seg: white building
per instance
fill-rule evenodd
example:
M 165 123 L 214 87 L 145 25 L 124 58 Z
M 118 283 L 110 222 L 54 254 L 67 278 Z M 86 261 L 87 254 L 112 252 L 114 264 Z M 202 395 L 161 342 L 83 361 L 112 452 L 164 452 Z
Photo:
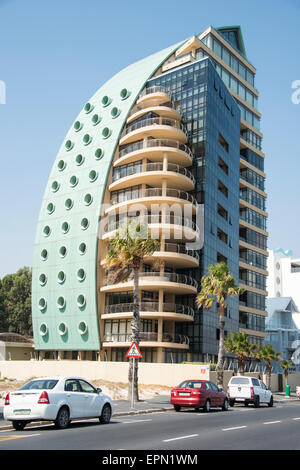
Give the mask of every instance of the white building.
M 292 250 L 286 251 L 280 248 L 269 252 L 267 268 L 269 273 L 267 280 L 267 289 L 269 298 L 278 297 L 292 297 L 299 311 L 300 311 L 300 259 L 292 259 Z

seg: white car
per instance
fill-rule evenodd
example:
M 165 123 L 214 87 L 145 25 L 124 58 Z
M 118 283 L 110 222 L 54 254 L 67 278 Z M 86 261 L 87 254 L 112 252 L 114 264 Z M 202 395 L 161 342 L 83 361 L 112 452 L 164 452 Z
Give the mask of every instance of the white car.
M 16 391 L 7 393 L 4 404 L 4 419 L 12 422 L 14 429 L 18 430 L 22 430 L 29 422 L 34 421 L 48 420 L 53 421 L 58 428 L 63 429 L 67 427 L 72 419 L 83 418 L 91 418 L 98 417 L 101 423 L 105 424 L 109 423 L 113 410 L 112 401 L 110 397 L 102 393 L 101 389 L 95 387 L 84 379 L 77 377 L 46 377 L 32 380 Z
M 243 402 L 247 407 L 249 403 L 253 403 L 255 407 L 259 407 L 261 403 L 266 403 L 269 407 L 273 406 L 273 397 L 272 393 L 261 380 L 253 377 L 240 376 L 236 376 L 231 378 L 228 384 L 227 389 L 227 393 L 229 400 L 230 407 L 234 406 L 235 402 Z

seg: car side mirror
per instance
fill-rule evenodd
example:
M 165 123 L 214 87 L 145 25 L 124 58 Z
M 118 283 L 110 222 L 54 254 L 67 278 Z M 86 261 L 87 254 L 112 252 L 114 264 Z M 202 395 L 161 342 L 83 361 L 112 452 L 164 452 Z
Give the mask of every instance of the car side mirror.
M 97 388 L 96 390 L 99 395 L 102 391 L 102 389 L 101 388 Z

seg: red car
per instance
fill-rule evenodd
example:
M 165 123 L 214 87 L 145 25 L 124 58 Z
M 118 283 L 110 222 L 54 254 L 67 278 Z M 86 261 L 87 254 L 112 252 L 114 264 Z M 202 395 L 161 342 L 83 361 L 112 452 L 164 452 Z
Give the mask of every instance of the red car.
M 221 407 L 223 411 L 228 411 L 228 398 L 225 392 L 221 391 L 213 382 L 205 380 L 186 380 L 179 385 L 178 387 L 171 390 L 171 397 L 170 401 L 174 406 L 175 411 L 180 411 L 181 407 L 193 407 L 197 410 L 203 408 L 204 411 L 209 412 L 211 407 Z

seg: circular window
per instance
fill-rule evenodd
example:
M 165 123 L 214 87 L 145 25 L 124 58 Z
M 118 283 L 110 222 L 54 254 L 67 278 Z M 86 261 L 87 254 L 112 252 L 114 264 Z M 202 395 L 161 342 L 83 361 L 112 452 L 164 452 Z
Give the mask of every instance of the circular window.
M 66 165 L 65 161 L 63 160 L 59 160 L 58 164 L 57 164 L 59 171 L 61 171 L 65 169 Z
M 94 114 L 92 117 L 92 121 L 93 125 L 96 125 L 100 123 L 102 119 L 98 114 Z
M 88 329 L 88 328 L 87 324 L 83 321 L 81 321 L 78 326 L 78 330 L 81 335 L 83 335 L 87 333 Z
M 77 165 L 80 166 L 84 161 L 84 157 L 80 154 L 77 155 L 75 160 Z
M 276 279 L 276 283 L 279 284 L 280 284 L 280 279 L 278 276 Z
M 68 223 L 69 222 L 63 222 L 62 226 L 61 227 L 63 233 L 67 233 L 68 232 L 70 227 Z
M 49 203 L 47 206 L 47 210 L 48 214 L 52 214 L 54 212 L 55 208 L 55 207 L 53 203 Z
M 46 323 L 42 323 L 40 326 L 40 327 L 39 331 L 41 336 L 46 336 L 48 333 L 48 327 Z
M 96 171 L 95 170 L 91 170 L 89 174 L 89 178 L 91 182 L 95 181 L 96 180 L 98 175 Z
M 66 200 L 64 204 L 66 209 L 69 210 L 73 207 L 73 200 L 69 198 L 67 199 Z
M 79 250 L 80 254 L 84 254 L 86 253 L 86 249 L 87 249 L 86 245 L 83 241 L 79 246 Z
M 105 139 L 109 138 L 112 132 L 108 127 L 105 127 L 102 131 L 102 137 Z
M 70 185 L 71 187 L 75 187 L 78 183 L 78 179 L 74 174 L 73 177 L 72 175 L 70 179 L 69 182 L 70 180 Z
M 74 128 L 76 132 L 80 131 L 82 129 L 83 125 L 80 121 L 76 121 L 74 124 Z
M 121 112 L 117 107 L 113 107 L 111 111 L 111 114 L 112 118 L 115 118 L 119 116 Z
M 102 99 L 102 101 L 101 101 L 103 106 L 105 107 L 109 105 L 110 104 L 112 100 L 108 96 L 104 96 Z
M 281 295 L 279 291 L 276 293 L 277 298 L 278 297 L 282 296 Z
M 77 272 L 77 277 L 79 281 L 83 281 L 84 280 L 86 276 L 85 271 L 83 268 L 80 268 Z
M 83 218 L 81 221 L 81 228 L 84 230 L 88 228 L 89 224 L 89 222 L 87 218 Z
M 50 227 L 47 225 L 43 228 L 43 233 L 45 237 L 48 237 L 50 235 L 51 231 Z
M 83 141 L 84 145 L 87 145 L 91 143 L 92 142 L 92 138 L 89 134 L 85 134 L 83 137 Z
M 42 260 L 46 260 L 48 256 L 48 253 L 46 249 L 43 249 L 41 253 L 41 258 Z
M 66 278 L 65 273 L 62 271 L 61 270 L 58 274 L 57 279 L 60 284 L 64 283 L 64 282 Z
M 67 333 L 67 327 L 66 323 L 62 322 L 63 323 L 60 323 L 58 327 L 58 331 L 59 335 L 63 336 L 64 335 Z
M 47 282 L 47 277 L 43 272 L 39 277 L 39 282 L 41 286 L 44 286 Z
M 45 310 L 45 309 L 47 305 L 46 299 L 44 298 L 40 298 L 39 301 L 38 306 L 39 304 L 39 309 L 41 310 Z
M 62 256 L 62 258 L 66 256 L 67 250 L 65 246 L 63 246 L 59 248 L 59 254 L 61 258 Z
M 100 148 L 98 148 L 95 152 L 95 156 L 97 160 L 98 160 L 102 159 L 104 155 L 104 151 Z
M 83 308 L 85 306 L 86 302 L 85 296 L 82 294 L 80 294 L 77 298 L 77 304 L 79 308 Z
M 60 296 L 57 300 L 57 305 L 59 309 L 63 309 L 65 306 L 65 301 L 64 297 Z
M 130 95 L 130 92 L 125 88 L 123 88 L 120 93 L 121 99 L 123 100 L 127 99 Z
M 94 108 L 89 102 L 84 106 L 84 110 L 87 114 L 91 112 Z
M 56 181 L 54 181 L 51 186 L 52 191 L 54 192 L 58 191 L 58 190 L 60 186 L 60 184 Z
M 68 152 L 69 151 L 73 148 L 74 144 L 71 140 L 67 140 L 65 143 L 65 148 Z
M 280 263 L 276 263 L 276 266 L 277 270 L 280 270 Z
M 93 200 L 92 195 L 88 193 L 88 194 L 85 195 L 84 199 L 84 203 L 85 205 L 89 205 L 91 204 Z

